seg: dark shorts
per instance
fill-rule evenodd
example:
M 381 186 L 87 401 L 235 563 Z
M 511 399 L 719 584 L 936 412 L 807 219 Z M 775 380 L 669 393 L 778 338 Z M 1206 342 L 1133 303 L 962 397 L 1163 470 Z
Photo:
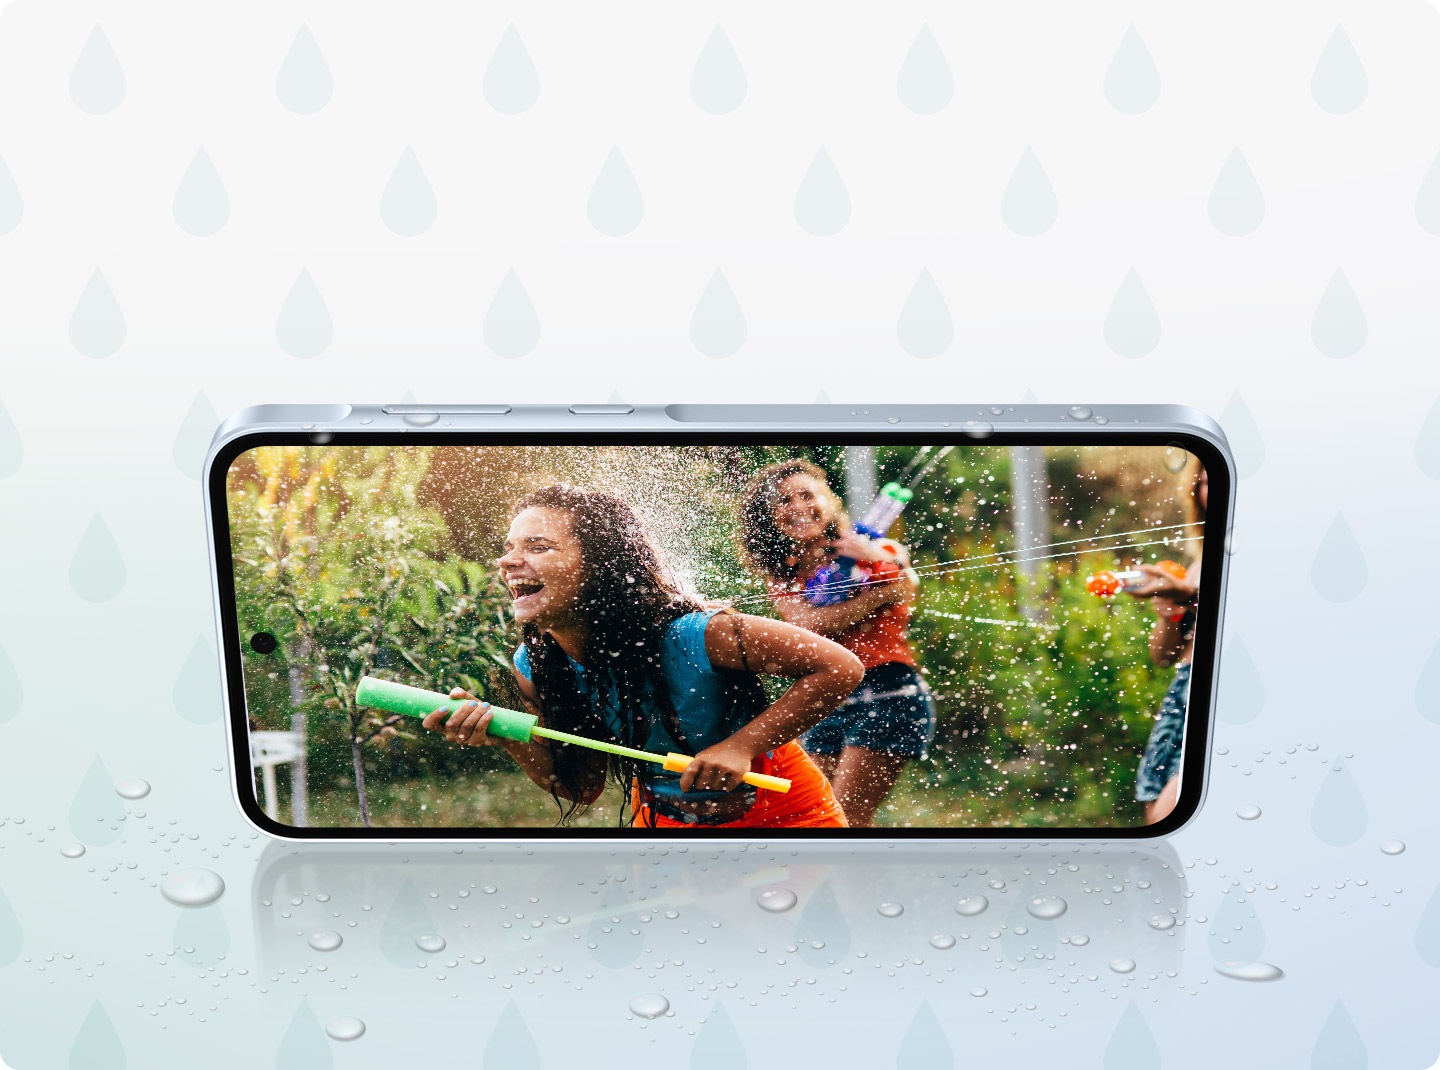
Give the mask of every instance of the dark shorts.
M 1162 701 L 1139 767 L 1135 792 L 1135 799 L 1145 802 L 1158 798 L 1166 783 L 1179 771 L 1191 665 L 1187 662 L 1177 668 L 1175 675 Z
M 859 687 L 847 697 L 838 709 L 815 725 L 800 738 L 801 746 L 812 755 L 837 756 L 848 746 L 856 746 L 907 758 L 925 758 L 936 727 L 935 705 L 928 686 L 914 666 L 891 662 L 867 670 Z

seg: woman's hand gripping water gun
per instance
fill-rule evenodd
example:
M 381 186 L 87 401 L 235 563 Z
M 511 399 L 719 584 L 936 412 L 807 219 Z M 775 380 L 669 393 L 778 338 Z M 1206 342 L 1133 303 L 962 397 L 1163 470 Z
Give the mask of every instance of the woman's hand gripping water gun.
M 1122 592 L 1137 597 L 1153 599 L 1156 612 L 1170 621 L 1180 621 L 1196 598 L 1197 590 L 1184 567 L 1173 561 L 1168 560 L 1153 564 L 1141 564 L 1130 570 L 1116 571 L 1101 571 L 1090 576 L 1085 583 L 1087 592 L 1098 597 L 1111 598 Z

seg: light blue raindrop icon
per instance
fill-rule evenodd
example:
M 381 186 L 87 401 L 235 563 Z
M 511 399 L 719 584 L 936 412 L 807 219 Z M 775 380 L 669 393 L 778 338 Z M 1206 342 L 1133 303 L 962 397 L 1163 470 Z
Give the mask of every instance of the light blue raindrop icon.
M 804 231 L 818 237 L 828 237 L 837 233 L 848 223 L 851 212 L 851 201 L 844 183 L 828 151 L 822 146 L 817 152 L 799 186 L 794 201 L 794 214 L 797 222 Z
M 954 90 L 954 79 L 943 52 L 927 23 L 921 27 L 903 63 L 897 79 L 897 93 L 902 104 L 914 113 L 921 115 L 935 114 L 946 107 L 952 98 Z
M 324 352 L 331 343 L 333 332 L 332 321 L 324 300 L 307 269 L 302 269 L 291 289 L 277 317 L 276 338 L 282 349 L 291 356 L 302 359 L 314 358 Z
M 1319 1033 L 1312 1051 L 1310 1065 L 1313 1070 L 1365 1070 L 1368 1066 L 1368 1056 L 1363 1040 L 1343 1003 L 1337 1001 Z
M 844 959 L 850 949 L 852 937 L 850 928 L 828 878 L 807 899 L 796 921 L 795 938 L 801 959 L 813 967 L 822 968 Z M 818 948 L 810 946 L 816 943 L 824 944 Z
M 219 718 L 221 711 L 217 654 L 208 637 L 200 634 L 179 672 L 172 693 L 174 707 L 183 719 L 194 724 L 212 723 Z
M 1311 336 L 1316 348 L 1325 355 L 1339 360 L 1355 355 L 1364 346 L 1368 333 L 1368 323 L 1360 303 L 1343 270 L 1337 270 L 1322 296 L 1312 319 Z
M 274 1065 L 276 1070 L 330 1070 L 333 1066 L 333 1054 L 322 1027 L 306 1000 L 302 999 L 283 1036 L 276 1052 Z
M 1160 321 L 1154 305 L 1133 266 L 1126 274 L 1105 318 L 1104 335 L 1108 347 L 1118 356 L 1135 359 L 1146 356 L 1157 347 L 1161 334 Z
M 1348 602 L 1362 593 L 1368 580 L 1368 567 L 1360 547 L 1343 514 L 1337 513 L 1321 542 L 1313 560 L 1310 574 L 1312 585 L 1320 596 L 1331 602 Z
M 1219 422 L 1224 430 L 1234 452 L 1238 477 L 1244 479 L 1256 474 L 1262 466 L 1265 458 L 1265 449 L 1259 428 L 1241 394 L 1235 391 L 1221 413 Z
M 415 942 L 419 936 L 435 932 L 434 924 L 423 901 L 413 883 L 407 879 L 398 892 L 382 923 L 379 941 L 381 951 L 385 958 L 395 966 L 411 969 L 425 954 L 417 949 Z
M 7 722 L 18 715 L 23 706 L 24 690 L 16 668 L 6 652 L 4 647 L 0 645 L 0 723 Z
M 1103 88 L 1107 100 L 1114 109 L 1124 114 L 1137 115 L 1149 110 L 1158 100 L 1161 89 L 1161 80 L 1151 55 L 1135 26 L 1130 24 L 1106 71 Z
M 950 1070 L 955 1066 L 953 1050 L 941 1024 L 927 1000 L 923 1000 L 900 1043 L 896 1058 L 896 1066 L 911 1070 Z
M 928 268 L 922 270 L 901 309 L 896 328 L 898 341 L 902 348 L 913 356 L 927 359 L 942 355 L 950 346 L 954 337 L 954 322 L 948 306 Z
M 531 353 L 539 341 L 540 325 L 535 307 L 512 267 L 507 272 L 490 303 L 483 325 L 483 334 L 486 345 L 500 357 L 519 358 Z
M 1440 969 L 1440 886 L 1438 884 L 1422 914 L 1415 935 L 1415 944 L 1417 952 L 1423 961 L 1433 968 Z M 0 940 L 0 966 L 5 965 L 5 957 L 3 953 L 3 940 Z M 0 919 L 0 935 L 4 930 L 3 919 Z
M 744 100 L 748 89 L 747 79 L 740 61 L 723 29 L 717 23 L 703 48 L 692 72 L 690 83 L 691 98 L 701 110 L 713 115 L 727 114 L 737 109 Z
M 484 1049 L 482 1064 L 484 1070 L 538 1070 L 541 1065 L 540 1052 L 534 1035 L 514 1001 L 510 999 L 501 1013 Z
M 80 597 L 92 602 L 105 602 L 117 596 L 123 588 L 126 574 L 123 558 L 101 515 L 98 511 L 92 518 L 78 544 L 70 565 L 69 576 L 71 586 Z
M 496 111 L 506 115 L 519 115 L 534 105 L 538 99 L 540 88 L 538 72 L 526 47 L 512 24 L 508 26 L 496 48 L 486 69 L 482 86 L 483 93 L 487 102 Z
M 1436 643 L 1420 674 L 1414 694 L 1415 702 L 1418 710 L 1426 719 L 1440 724 L 1440 643 Z
M 748 1065 L 748 1055 L 741 1037 L 722 1003 L 717 1003 L 698 1032 L 690 1057 L 689 1070 L 745 1070 Z
M 228 954 L 231 944 L 231 935 L 222 911 L 218 905 L 214 904 L 196 909 L 184 909 L 180 911 L 172 937 L 173 944 L 182 960 L 193 966 L 204 967 L 216 964 Z
M 0 481 L 13 475 L 19 470 L 24 454 L 23 444 L 17 428 L 4 405 L 0 401 Z
M 227 223 L 230 212 L 229 197 L 222 180 L 207 151 L 202 147 L 197 150 L 178 187 L 172 205 L 174 217 L 181 229 L 192 236 L 202 237 L 214 235 Z
M 745 343 L 748 329 L 744 314 L 734 293 L 722 271 L 717 268 L 703 292 L 692 316 L 690 327 L 690 337 L 695 348 L 706 356 L 719 359 L 734 355 Z
M 193 400 L 177 432 L 172 449 L 172 457 L 177 468 L 187 477 L 198 480 L 202 473 L 203 465 L 213 433 L 219 422 L 218 414 L 203 391 L 199 391 Z
M 607 888 L 588 928 L 586 940 L 590 956 L 600 965 L 615 969 L 631 966 L 640 954 L 645 943 L 632 916 L 629 902 L 620 885 L 611 883 Z
M 115 784 L 98 754 L 91 763 L 76 792 L 69 813 L 69 825 L 75 838 L 90 846 L 106 846 L 121 836 L 119 825 L 124 815 L 123 801 L 117 793 Z
M 96 999 L 81 1025 L 71 1046 L 68 1063 L 70 1070 L 126 1070 L 127 1056 L 119 1035 L 100 1001 Z
M 1440 154 L 1437 154 L 1426 173 L 1417 192 L 1415 211 L 1417 220 L 1422 228 L 1433 235 L 1440 236 Z M 3 165 L 0 165 L 0 233 L 4 233 L 4 182 Z M 18 223 L 18 212 L 15 219 Z
M 83 355 L 97 359 L 109 357 L 123 345 L 126 335 L 126 323 L 118 303 L 102 272 L 97 268 L 91 275 L 74 308 L 69 324 L 69 336 L 74 348 Z
M 1262 711 L 1265 701 L 1265 688 L 1255 663 L 1243 641 L 1238 636 L 1227 639 L 1222 656 L 1219 692 L 1218 716 L 1227 723 L 1242 724 L 1254 720 Z
M 1425 474 L 1433 479 L 1440 479 L 1440 398 L 1436 400 L 1423 423 L 1416 442 L 1415 457 L 1418 465 Z
M 280 66 L 276 79 L 276 93 L 281 105 L 297 115 L 311 115 L 322 109 L 330 102 L 333 92 L 332 74 L 315 38 L 307 25 L 302 24 Z
M 1104 1070 L 1158 1070 L 1162 1064 L 1161 1053 L 1150 1027 L 1136 1004 L 1132 1000 L 1123 1012 L 1105 1049 L 1103 1064 Z
M 10 233 L 18 226 L 23 216 L 23 200 L 12 174 L 2 158 L 0 160 L 0 236 Z
M 1212 919 L 1208 942 L 1212 957 L 1218 962 L 1254 961 L 1262 955 L 1265 947 L 1265 933 L 1252 901 L 1247 896 L 1234 891 L 1224 896 Z
M 1235 237 L 1246 236 L 1258 228 L 1265 214 L 1265 202 L 1259 186 L 1241 150 L 1237 146 L 1232 151 L 1221 170 L 1208 200 L 1207 209 L 1211 224 L 1224 235 Z
M 1365 101 L 1368 91 L 1368 79 L 1362 63 L 1343 27 L 1337 24 L 1318 60 L 1311 79 L 1311 96 L 1323 110 L 1335 115 L 1345 115 L 1358 109 Z
M 617 145 L 611 149 L 590 191 L 587 201 L 587 215 L 592 225 L 601 233 L 611 237 L 619 237 L 630 233 L 638 227 L 644 216 L 644 200 L 635 179 Z
M 1032 147 L 1027 146 L 1006 187 L 1001 202 L 1001 216 L 1006 226 L 1017 235 L 1024 237 L 1039 236 L 1050 229 L 1058 216 L 1058 204 L 1052 184 Z
M 1368 825 L 1368 810 L 1359 789 L 1349 771 L 1337 757 L 1326 771 L 1311 811 L 1311 828 L 1320 840 L 1332 846 L 1342 847 L 1355 843 L 1363 836 Z
M 101 115 L 113 111 L 123 101 L 126 90 L 126 80 L 118 58 L 98 23 L 92 30 L 73 68 L 69 82 L 69 92 L 72 100 L 81 110 L 94 115 Z
M 438 210 L 435 193 L 412 148 L 408 145 L 402 153 L 383 191 L 380 203 L 380 215 L 385 226 L 398 236 L 413 237 L 422 234 L 434 223 Z
M 18 958 L 23 946 L 23 933 L 18 919 L 4 891 L 0 888 L 0 969 L 8 966 Z

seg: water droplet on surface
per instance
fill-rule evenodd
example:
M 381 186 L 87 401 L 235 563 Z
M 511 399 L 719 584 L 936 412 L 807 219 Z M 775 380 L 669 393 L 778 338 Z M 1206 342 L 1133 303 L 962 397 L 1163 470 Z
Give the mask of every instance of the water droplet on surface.
M 1107 100 L 1114 109 L 1124 114 L 1135 115 L 1145 112 L 1157 102 L 1162 87 L 1159 75 L 1152 58 L 1135 26 L 1130 24 L 1108 66 L 1104 80 L 1104 92 Z
M 1243 479 L 1256 474 L 1264 463 L 1265 448 L 1257 425 L 1241 394 L 1235 391 L 1220 414 L 1220 421 L 1235 455 L 1237 474 Z
M 1380 843 L 1379 848 L 1381 852 L 1387 855 L 1398 855 L 1402 853 L 1406 850 L 1406 846 L 1401 840 L 1385 840 Z
M 1031 898 L 1026 905 L 1027 912 L 1033 917 L 1043 920 L 1052 920 L 1059 917 L 1065 913 L 1068 907 L 1066 900 L 1057 895 L 1042 895 Z
M 1348 602 L 1362 593 L 1368 581 L 1368 568 L 1362 551 L 1343 514 L 1337 512 L 1317 550 L 1310 571 L 1311 585 L 1320 596 L 1331 602 Z
M 404 237 L 418 236 L 430 228 L 438 215 L 438 205 L 435 194 L 426 174 L 411 147 L 406 146 L 388 180 L 382 195 L 379 208 L 382 221 L 391 232 Z
M 941 950 L 947 950 L 953 948 L 956 943 L 955 937 L 949 934 L 941 933 L 935 933 L 929 939 L 929 945 Z
M 328 309 L 319 290 L 307 269 L 302 269 L 288 294 L 277 318 L 275 331 L 278 344 L 288 354 L 299 359 L 308 359 L 319 355 L 327 349 L 333 337 L 333 326 Z
M 1152 1032 L 1138 1006 L 1132 1001 L 1127 1005 L 1105 1049 L 1103 1065 L 1104 1070 L 1160 1070 L 1162 1063 L 1160 1050 Z
M 1111 959 L 1108 964 L 1110 970 L 1118 974 L 1127 974 L 1133 972 L 1136 968 L 1136 961 L 1127 957 L 1117 957 Z
M 1157 931 L 1168 931 L 1172 929 L 1176 926 L 1176 919 L 1172 916 L 1168 914 L 1159 914 L 1151 916 L 1148 920 L 1149 927 Z
M 1079 421 L 1089 420 L 1093 414 L 1092 410 L 1088 407 L 1084 406 L 1071 406 L 1068 411 L 1069 418 Z
M 902 348 L 913 356 L 925 359 L 933 358 L 942 354 L 950 347 L 954 337 L 954 323 L 948 307 L 929 270 L 923 269 L 901 309 L 897 324 L 897 337 Z
M 986 988 L 979 986 L 974 986 L 969 991 L 970 996 L 978 998 L 986 996 L 989 992 Z
M 1262 812 L 1260 807 L 1253 805 L 1244 805 L 1237 809 L 1236 816 L 1243 820 L 1251 821 L 1257 819 L 1261 816 Z
M 1323 110 L 1334 115 L 1345 115 L 1358 109 L 1364 102 L 1368 93 L 1368 79 L 1362 63 L 1343 27 L 1337 24 L 1318 60 L 1311 79 L 1311 96 Z
M 539 1050 L 533 1034 L 513 999 L 507 1002 L 484 1050 L 482 1066 L 499 1070 L 540 1070 L 541 1063 Z
M 723 29 L 717 24 L 702 49 L 691 75 L 690 84 L 691 98 L 700 109 L 712 115 L 726 114 L 738 108 L 747 94 L 747 79 L 740 61 Z
M 1264 199 L 1258 184 L 1241 150 L 1236 146 L 1228 157 L 1211 192 L 1207 207 L 1211 224 L 1223 234 L 1233 237 L 1246 236 L 1258 228 L 1265 214 Z
M 116 785 L 116 794 L 125 799 L 132 800 L 143 798 L 149 794 L 152 786 L 146 781 L 139 778 L 127 778 Z
M 70 1049 L 68 1065 L 73 1068 L 82 1068 L 98 1070 L 123 1070 L 127 1065 L 127 1056 L 119 1036 L 100 1001 L 95 1000 L 77 1033 Z
M 786 911 L 794 907 L 798 903 L 798 898 L 792 890 L 784 887 L 767 888 L 760 892 L 756 899 L 756 903 L 763 909 L 773 913 Z
M 1362 350 L 1368 335 L 1368 324 L 1362 307 L 1343 270 L 1337 270 L 1323 294 L 1312 319 L 1311 334 L 1313 343 L 1322 354 L 1335 359 L 1349 358 Z
M 430 953 L 437 953 L 445 949 L 446 941 L 438 935 L 426 933 L 416 937 L 415 946 L 421 950 Z
M 828 151 L 822 146 L 817 152 L 797 191 L 794 203 L 794 214 L 797 222 L 804 231 L 818 237 L 827 237 L 836 234 L 848 223 L 851 212 L 851 202 L 848 192 Z
M 740 350 L 746 340 L 748 327 L 742 310 L 734 293 L 722 271 L 717 268 L 704 290 L 693 314 L 690 326 L 690 337 L 696 349 L 706 356 L 717 359 L 729 357 Z
M 1107 346 L 1117 355 L 1131 360 L 1146 356 L 1156 348 L 1161 336 L 1161 327 L 1157 312 L 1134 267 L 1127 272 L 1106 316 L 1103 331 Z
M 1221 661 L 1220 699 L 1217 712 L 1220 719 L 1233 724 L 1247 723 L 1259 715 L 1265 704 L 1265 689 L 1257 668 L 1246 646 L 1238 636 L 1232 636 L 1226 641 Z
M 1281 969 L 1269 963 L 1258 961 L 1226 961 L 1215 963 L 1214 968 L 1217 973 L 1233 979 L 1252 981 L 1271 981 L 1280 979 L 1285 975 Z
M 127 331 L 125 319 L 117 301 L 102 272 L 96 268 L 78 299 L 69 323 L 69 337 L 74 348 L 83 355 L 96 359 L 103 359 L 117 352 L 124 342 Z
M 325 1034 L 336 1041 L 349 1041 L 357 1039 L 363 1035 L 366 1029 L 365 1023 L 361 1019 L 353 1017 L 338 1017 L 328 1022 L 325 1026 Z
M 638 227 L 644 217 L 644 200 L 633 175 L 617 145 L 611 149 L 590 191 L 587 203 L 587 216 L 596 230 L 609 237 L 619 237 L 630 233 Z
M 922 26 L 906 56 L 897 78 L 897 93 L 901 102 L 906 108 L 919 115 L 932 115 L 945 108 L 953 97 L 954 85 L 953 75 L 940 46 L 928 24 Z
M 954 1065 L 953 1051 L 943 1028 L 929 1002 L 925 1000 L 921 1004 L 913 1018 L 899 1046 L 894 1065 L 907 1070 L 947 1070 Z
M 879 904 L 877 911 L 880 915 L 889 918 L 893 918 L 901 916 L 904 911 L 903 905 L 897 902 L 890 901 L 886 901 Z
M 333 951 L 342 946 L 343 938 L 339 933 L 331 930 L 322 930 L 312 933 L 308 939 L 308 945 L 315 950 L 325 952 Z
M 73 859 L 83 856 L 86 850 L 84 845 L 77 843 L 66 843 L 61 846 L 60 852 L 64 857 Z
M 279 69 L 276 80 L 276 94 L 281 104 L 291 112 L 300 115 L 311 115 L 325 107 L 330 101 L 333 91 L 332 75 L 317 42 L 307 25 L 302 24 Z
M 161 893 L 169 901 L 183 907 L 200 907 L 216 901 L 224 893 L 225 887 L 223 879 L 212 871 L 201 868 L 182 868 L 163 878 L 160 884 Z
M 428 411 L 411 411 L 403 414 L 402 421 L 408 425 L 418 427 L 432 426 L 439 420 L 439 413 Z
M 1362 1070 L 1370 1064 L 1364 1043 L 1343 1003 L 1337 1002 L 1320 1031 L 1312 1051 L 1310 1064 L 1311 1070 Z
M 520 115 L 535 104 L 540 93 L 540 80 L 532 59 L 522 40 L 512 23 L 504 32 L 486 69 L 483 84 L 483 93 L 488 104 L 499 113 L 506 115 Z
M 1089 935 L 1079 934 L 1074 934 L 1069 938 L 1070 942 L 1073 946 L 1086 946 L 1090 941 Z
M 276 1070 L 329 1070 L 333 1065 L 333 1055 L 326 1041 L 324 1032 L 307 1001 L 302 999 L 277 1049 L 274 1064 Z
M 955 913 L 964 916 L 976 916 L 984 912 L 989 907 L 989 899 L 983 895 L 975 894 L 958 899 L 954 906 Z
M 535 348 L 540 336 L 540 325 L 535 308 L 512 267 L 507 272 L 490 303 L 483 325 L 483 335 L 487 347 L 498 356 L 518 359 L 528 354 Z
M 126 92 L 126 81 L 118 58 L 98 23 L 93 29 L 78 57 L 69 80 L 69 93 L 72 100 L 81 110 L 93 115 L 107 114 L 117 108 L 123 100 Z
M 1001 216 L 1006 226 L 1017 235 L 1025 237 L 1036 237 L 1048 231 L 1058 217 L 1058 204 L 1053 187 L 1032 146 L 1027 146 L 1006 187 L 1001 201 Z
M 670 1004 L 664 996 L 656 994 L 641 994 L 630 1001 L 629 1008 L 632 1013 L 638 1017 L 649 1019 L 654 1019 L 666 1013 L 670 1008 Z
M 983 439 L 990 437 L 994 432 L 994 426 L 987 421 L 979 420 L 965 420 L 960 426 L 961 433 L 970 438 Z
M 172 203 L 173 216 L 181 229 L 192 236 L 203 237 L 213 235 L 226 225 L 230 212 L 230 204 L 227 191 L 207 151 L 201 146 L 196 152 L 178 187 Z

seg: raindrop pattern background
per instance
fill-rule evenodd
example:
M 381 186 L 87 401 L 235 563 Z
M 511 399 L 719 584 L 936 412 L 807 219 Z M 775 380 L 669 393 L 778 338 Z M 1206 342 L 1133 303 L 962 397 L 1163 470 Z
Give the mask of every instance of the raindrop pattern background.
M 665 401 L 1008 402 L 1184 402 L 1217 416 L 1234 444 L 1241 477 L 1209 805 L 1173 844 L 1195 897 L 1175 902 L 1183 923 L 1155 932 L 1142 899 L 1108 932 L 1081 906 L 1133 894 L 1065 887 L 1058 874 L 1030 891 L 1066 896 L 1067 916 L 992 941 L 998 955 L 1040 946 L 1089 965 L 1107 991 L 1073 990 L 1085 1010 L 1036 998 L 1047 961 L 1011 972 L 973 958 L 1058 852 L 994 893 L 985 883 L 885 886 L 867 861 L 831 861 L 783 915 L 718 905 L 753 864 L 722 853 L 695 897 L 735 943 L 734 992 L 668 983 L 713 961 L 720 935 L 657 970 L 658 939 L 630 896 L 607 942 L 583 948 L 595 918 L 574 909 L 581 991 L 563 989 L 594 1031 L 680 1065 L 757 1065 L 798 1017 L 777 1012 L 781 990 L 815 1021 L 814 1050 L 834 1061 L 955 1065 L 1014 1052 L 1112 1065 L 1208 1066 L 1224 1054 L 1195 1024 L 1230 1021 L 1267 1065 L 1431 1065 L 1440 1033 L 1424 1013 L 1440 989 L 1440 839 L 1414 803 L 1425 782 L 1415 760 L 1440 742 L 1440 629 L 1412 581 L 1440 527 L 1440 335 L 1430 298 L 1440 284 L 1440 19 L 1431 6 L 1269 10 L 1228 2 L 1200 24 L 1180 10 L 1067 9 L 1036 25 L 1017 10 L 887 8 L 882 18 L 843 19 L 819 7 L 694 12 L 652 6 L 623 21 L 597 7 L 557 20 L 533 2 L 491 12 L 443 2 L 383 25 L 335 11 L 259 3 L 242 25 L 168 2 L 144 13 L 11 4 L 0 16 L 0 94 L 12 102 L 0 147 L 0 552 L 14 565 L 1 576 L 0 656 L 0 743 L 18 762 L 0 805 L 0 1005 L 47 1011 L 0 1019 L 0 1057 L 17 1066 L 178 1064 L 191 1041 L 238 1066 L 327 1063 L 323 1023 L 353 1015 L 368 1025 L 342 1058 L 403 1058 L 384 996 L 421 1001 L 439 1023 L 463 972 L 413 948 L 417 932 L 442 932 L 460 962 L 477 953 L 426 883 L 338 895 L 313 918 L 252 888 L 259 850 L 230 800 L 198 475 L 213 424 L 245 404 L 313 400 Z M 547 1028 L 546 999 L 517 975 L 503 997 L 488 989 L 472 1027 L 508 1039 L 495 1057 L 570 1065 L 586 1050 L 581 1035 Z M 278 982 L 260 965 L 289 922 L 346 934 L 321 974 L 302 945 Z M 186 918 L 157 891 L 164 872 L 186 865 L 222 873 L 227 896 Z M 1214 974 L 1212 962 L 1258 951 L 1286 975 L 1263 989 Z M 625 1022 L 630 998 L 663 991 L 677 1018 Z M 232 984 L 228 1005 L 168 979 L 183 969 Z M 841 978 L 879 1026 L 854 1040 Z M 484 1064 L 485 1047 L 440 1025 L 433 1035 Z M 985 892 L 993 906 L 973 919 L 954 914 L 957 897 Z M 113 785 L 134 776 L 156 785 L 145 800 L 121 800 Z M 1123 979 L 1104 966 L 1119 956 L 1138 963 Z M 680 887 L 657 868 L 650 896 Z

